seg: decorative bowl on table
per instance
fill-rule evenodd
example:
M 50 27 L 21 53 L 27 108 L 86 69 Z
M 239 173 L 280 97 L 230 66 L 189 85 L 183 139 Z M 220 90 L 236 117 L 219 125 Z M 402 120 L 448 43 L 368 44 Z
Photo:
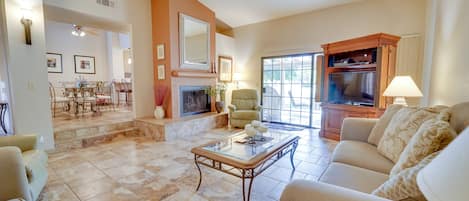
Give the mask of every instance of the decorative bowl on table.
M 258 132 L 256 128 L 254 128 L 251 124 L 247 124 L 244 129 L 246 133 L 249 137 L 254 137 L 257 133 Z

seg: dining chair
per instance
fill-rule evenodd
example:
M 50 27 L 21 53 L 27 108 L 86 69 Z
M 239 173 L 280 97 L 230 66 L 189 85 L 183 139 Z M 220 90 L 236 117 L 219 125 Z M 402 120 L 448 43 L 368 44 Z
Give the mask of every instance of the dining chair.
M 96 103 L 98 107 L 111 106 L 114 111 L 115 111 L 115 107 L 112 94 L 112 88 L 111 84 L 102 81 L 98 81 L 96 85 Z
M 120 106 L 121 98 L 121 94 L 124 94 L 125 96 L 125 101 L 127 105 L 129 102 L 129 94 L 133 93 L 132 92 L 132 88 L 131 83 L 123 82 L 119 82 L 115 81 L 113 82 L 114 88 L 115 93 L 116 91 L 117 101 L 117 105 Z
M 86 108 L 89 104 L 91 112 L 98 112 L 96 105 L 97 98 L 96 97 L 96 86 L 95 86 L 87 85 L 89 86 L 79 88 L 78 98 L 76 100 L 77 104 L 82 107 L 82 114 L 85 113 L 86 109 Z
M 132 103 L 132 95 L 131 97 L 132 91 L 132 83 L 130 82 L 124 82 L 124 88 L 126 96 L 125 99 L 126 97 L 126 104 L 129 105 L 129 102 Z
M 49 97 L 51 105 L 51 108 L 53 116 L 54 118 L 56 115 L 56 109 L 58 104 L 62 105 L 62 108 L 70 108 L 70 100 L 68 97 L 62 96 L 57 96 L 56 90 L 52 83 L 50 81 L 49 84 Z

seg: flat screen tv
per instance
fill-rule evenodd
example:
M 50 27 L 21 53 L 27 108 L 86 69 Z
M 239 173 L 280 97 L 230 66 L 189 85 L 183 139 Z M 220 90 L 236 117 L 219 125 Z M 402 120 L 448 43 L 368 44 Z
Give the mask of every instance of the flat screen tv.
M 376 72 L 370 71 L 372 72 L 341 72 L 333 73 L 329 74 L 329 84 L 328 103 L 339 104 L 359 105 L 363 106 L 367 106 L 374 107 L 374 101 L 376 81 Z

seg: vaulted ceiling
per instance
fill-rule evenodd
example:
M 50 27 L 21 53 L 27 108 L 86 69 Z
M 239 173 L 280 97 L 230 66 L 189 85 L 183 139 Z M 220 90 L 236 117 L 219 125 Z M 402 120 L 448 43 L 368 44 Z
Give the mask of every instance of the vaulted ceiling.
M 315 10 L 322 9 L 339 5 L 356 2 L 362 0 L 198 0 L 216 13 L 217 18 L 233 28 L 241 26 L 288 16 Z

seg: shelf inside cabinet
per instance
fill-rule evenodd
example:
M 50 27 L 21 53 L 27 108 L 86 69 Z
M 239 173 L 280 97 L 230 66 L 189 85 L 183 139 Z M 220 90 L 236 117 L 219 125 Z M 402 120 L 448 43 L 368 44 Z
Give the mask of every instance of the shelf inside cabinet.
M 377 66 L 376 64 L 368 64 L 364 65 L 356 65 L 352 66 L 336 67 L 328 67 L 327 70 L 329 72 L 334 72 L 359 71 L 375 71 Z

